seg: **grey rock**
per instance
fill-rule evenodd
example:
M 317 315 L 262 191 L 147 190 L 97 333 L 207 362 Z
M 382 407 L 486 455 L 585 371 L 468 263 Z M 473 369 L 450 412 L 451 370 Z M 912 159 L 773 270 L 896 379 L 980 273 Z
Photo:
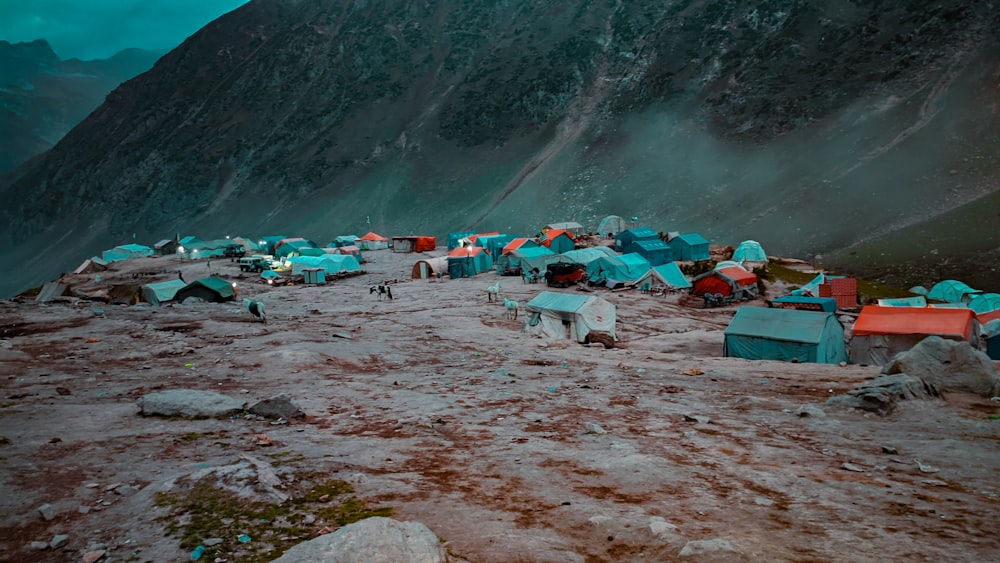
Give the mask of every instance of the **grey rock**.
M 678 555 L 684 557 L 709 553 L 728 552 L 737 553 L 736 549 L 728 540 L 720 538 L 716 538 L 708 540 L 695 540 L 687 542 Z
M 43 551 L 49 549 L 49 543 L 41 541 L 32 541 L 30 545 L 33 550 Z
M 124 484 L 115 488 L 114 491 L 117 494 L 121 496 L 131 496 L 137 493 L 139 491 L 130 485 Z
M 800 417 L 814 417 L 818 418 L 825 417 L 825 412 L 820 408 L 816 406 L 812 405 L 802 405 L 793 412 Z
M 64 545 L 68 540 L 69 536 L 65 534 L 60 534 L 54 536 L 50 542 L 49 546 L 53 549 L 56 549 Z
M 303 523 L 309 525 L 307 524 L 312 524 L 316 521 L 316 517 L 311 514 L 307 514 L 303 519 Z
M 55 517 L 55 512 L 53 508 L 50 504 L 47 503 L 40 506 L 38 510 L 42 517 L 46 521 L 52 521 Z
M 857 472 L 864 472 L 865 470 L 859 466 L 849 462 L 846 462 L 842 464 L 841 468 L 848 471 Z
M 84 505 L 80 505 L 76 511 L 80 514 L 88 514 L 91 510 L 89 506 Z
M 272 563 L 351 563 L 362 561 L 369 563 L 392 563 L 402 561 L 417 563 L 443 563 L 447 561 L 447 554 L 436 535 L 420 522 L 404 522 L 382 517 L 372 517 L 346 526 L 333 532 L 293 546 Z
M 244 402 L 218 393 L 188 389 L 176 389 L 161 392 L 151 393 L 139 398 L 137 402 L 141 409 L 140 414 L 148 416 L 212 417 L 220 417 L 242 411 Z
M 249 408 L 249 412 L 267 418 L 279 418 L 290 419 L 303 417 L 305 414 L 286 394 L 281 394 L 274 397 L 260 401 Z
M 938 399 L 942 396 L 935 386 L 919 378 L 905 374 L 895 374 L 893 375 L 880 375 L 844 395 L 834 396 L 827 400 L 827 405 L 848 407 L 871 411 L 884 415 L 893 411 L 900 400 L 927 400 Z
M 968 342 L 949 340 L 930 335 L 908 351 L 898 354 L 884 367 L 881 373 L 888 375 L 904 373 L 922 379 L 944 392 L 968 392 L 988 397 L 1000 394 L 1000 380 L 989 357 L 984 353 L 973 348 Z
M 212 547 L 221 544 L 224 540 L 221 538 L 208 538 L 201 543 L 206 547 Z
M 583 425 L 585 429 L 588 434 L 604 435 L 608 432 L 599 425 L 592 422 L 588 422 Z

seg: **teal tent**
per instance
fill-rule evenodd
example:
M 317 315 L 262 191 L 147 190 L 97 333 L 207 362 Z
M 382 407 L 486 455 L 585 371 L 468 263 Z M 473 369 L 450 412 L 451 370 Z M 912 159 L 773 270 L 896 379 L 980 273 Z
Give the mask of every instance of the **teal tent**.
M 101 258 L 106 262 L 120 261 L 129 259 L 154 255 L 155 252 L 153 248 L 137 244 L 126 244 L 117 246 L 112 249 L 103 251 Z
M 617 251 L 630 252 L 629 249 L 633 242 L 640 240 L 660 240 L 658 233 L 647 227 L 641 227 L 624 230 L 615 235 L 615 239 L 614 246 Z
M 849 360 L 844 342 L 844 329 L 833 313 L 757 307 L 740 307 L 724 332 L 723 356 L 755 360 L 774 360 L 834 364 Z
M 692 285 L 683 274 L 676 263 L 672 262 L 656 266 L 650 268 L 648 272 L 637 281 L 636 285 L 642 289 L 647 290 L 651 289 L 653 285 L 660 284 L 664 286 L 668 289 L 677 290 L 689 289 Z
M 285 242 L 275 249 L 274 254 L 275 258 L 280 258 L 299 255 L 302 248 L 315 248 L 315 245 L 309 241 L 302 239 L 290 240 Z
M 985 293 L 974 296 L 968 303 L 968 307 L 978 314 L 986 313 L 997 310 L 1000 310 L 1000 294 L 994 293 Z
M 927 298 L 950 303 L 969 303 L 974 296 L 983 292 L 972 288 L 960 281 L 954 280 L 944 280 L 934 285 L 927 294 Z
M 650 265 L 646 259 L 634 253 L 617 256 L 610 256 L 604 257 L 587 264 L 587 277 L 590 282 L 596 284 L 605 283 L 609 281 L 627 282 L 637 280 L 649 271 Z
M 496 235 L 489 235 L 478 237 L 474 244 L 485 249 L 495 261 L 502 253 L 504 247 L 515 238 L 511 235 L 505 234 L 498 234 Z
M 336 237 L 331 243 L 326 246 L 329 248 L 338 248 L 346 246 L 354 245 L 356 240 L 359 238 L 355 235 L 341 235 Z
M 291 271 L 292 275 L 302 274 L 302 270 L 310 268 L 322 268 L 325 272 L 334 274 L 344 272 L 359 272 L 361 269 L 357 260 L 353 255 L 335 254 L 327 254 L 329 255 L 315 257 L 309 256 L 297 256 L 286 259 L 292 266 Z
M 696 233 L 686 233 L 677 235 L 669 240 L 668 245 L 674 250 L 674 260 L 691 261 L 710 260 L 708 240 Z
M 523 274 L 537 269 L 540 276 L 544 274 L 548 265 L 563 260 L 561 256 L 544 247 L 539 246 L 532 248 L 521 248 L 511 251 L 507 256 L 510 268 L 520 268 Z
M 233 300 L 235 296 L 235 290 L 231 283 L 218 277 L 207 277 L 192 282 L 177 291 L 174 297 L 176 301 L 181 302 L 189 298 L 197 298 L 207 302 L 224 302 Z
M 614 250 L 606 246 L 596 246 L 592 247 L 582 248 L 561 253 L 565 261 L 581 264 L 585 266 L 598 259 L 610 256 L 619 256 Z
M 463 231 L 459 232 L 450 232 L 447 236 L 447 249 L 450 251 L 463 245 L 460 242 L 461 240 L 476 234 L 476 231 Z
M 571 251 L 575 249 L 575 243 L 573 237 L 569 232 L 564 230 L 550 229 L 542 236 L 545 237 L 539 240 L 540 244 L 548 248 L 555 253 L 561 253 Z
M 837 308 L 837 304 L 835 299 L 828 297 L 813 297 L 789 295 L 777 298 L 772 302 L 777 306 L 787 309 L 792 309 L 835 313 Z
M 746 269 L 751 270 L 755 267 L 766 265 L 769 261 L 764 250 L 758 242 L 751 240 L 747 240 L 740 243 L 735 250 L 732 256 L 732 260 L 737 262 Z
M 607 236 L 609 233 L 613 236 L 627 229 L 628 225 L 627 221 L 622 217 L 615 215 L 610 215 L 603 218 L 600 222 L 597 231 L 597 233 L 603 237 Z
M 529 315 L 523 330 L 528 334 L 550 338 L 575 340 L 579 342 L 585 342 L 592 331 L 605 334 L 617 340 L 615 329 L 616 321 L 616 306 L 597 295 L 584 295 L 542 291 L 524 306 Z
M 647 239 L 633 242 L 625 252 L 635 253 L 647 259 L 651 266 L 657 266 L 668 263 L 673 261 L 673 250 L 665 243 L 659 239 Z
M 449 252 L 447 256 L 447 260 L 449 276 L 453 278 L 466 277 L 471 277 L 489 270 L 493 267 L 493 262 L 491 257 L 485 248 L 472 246 L 474 247 L 462 247 L 456 248 Z
M 147 302 L 155 305 L 159 305 L 165 302 L 173 300 L 177 292 L 188 284 L 179 279 L 147 284 L 142 286 L 141 290 L 143 299 Z

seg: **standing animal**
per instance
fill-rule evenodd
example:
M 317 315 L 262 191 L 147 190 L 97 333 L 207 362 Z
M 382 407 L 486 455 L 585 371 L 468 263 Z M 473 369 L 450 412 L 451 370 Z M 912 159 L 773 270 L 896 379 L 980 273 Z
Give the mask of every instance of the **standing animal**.
M 260 320 L 265 324 L 267 324 L 264 308 L 264 303 L 259 301 L 255 301 L 249 298 L 245 297 L 243 298 L 244 308 L 255 318 Z
M 498 301 L 499 295 L 501 288 L 501 281 L 497 281 L 496 284 L 487 287 L 486 289 L 488 296 L 488 303 L 494 302 Z
M 518 312 L 519 304 L 517 301 L 509 300 L 507 298 L 503 298 L 503 304 L 505 308 L 505 313 L 508 319 L 516 320 Z
M 394 300 L 391 291 L 391 287 L 387 284 L 378 284 L 380 285 L 370 286 L 370 294 L 376 294 L 380 302 L 384 297 L 390 300 Z

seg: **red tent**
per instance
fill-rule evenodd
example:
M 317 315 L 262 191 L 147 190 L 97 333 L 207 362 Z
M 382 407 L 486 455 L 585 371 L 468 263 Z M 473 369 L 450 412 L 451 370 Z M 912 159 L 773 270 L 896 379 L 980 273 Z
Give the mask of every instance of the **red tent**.
M 731 266 L 702 274 L 694 279 L 691 294 L 701 296 L 707 293 L 720 294 L 726 297 L 735 294 L 749 293 L 755 295 L 756 291 L 757 275 L 736 266 Z

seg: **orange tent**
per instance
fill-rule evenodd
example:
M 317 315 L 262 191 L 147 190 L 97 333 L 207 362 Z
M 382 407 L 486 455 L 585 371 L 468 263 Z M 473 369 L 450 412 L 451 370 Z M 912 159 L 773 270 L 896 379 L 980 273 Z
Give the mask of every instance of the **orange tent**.
M 519 238 L 515 238 L 505 245 L 502 250 L 501 254 L 505 255 L 514 250 L 521 248 L 526 245 L 529 247 L 537 247 L 538 245 L 535 239 L 523 237 Z
M 373 232 L 369 232 L 364 235 L 358 238 L 357 240 L 367 241 L 384 242 L 388 242 L 389 239 Z
M 863 308 L 853 326 L 853 336 L 850 347 L 852 362 L 883 365 L 897 353 L 908 350 L 925 338 L 932 335 L 948 339 L 969 341 L 974 347 L 978 347 L 978 332 L 974 312 L 969 309 L 957 308 L 883 307 L 870 305 Z

